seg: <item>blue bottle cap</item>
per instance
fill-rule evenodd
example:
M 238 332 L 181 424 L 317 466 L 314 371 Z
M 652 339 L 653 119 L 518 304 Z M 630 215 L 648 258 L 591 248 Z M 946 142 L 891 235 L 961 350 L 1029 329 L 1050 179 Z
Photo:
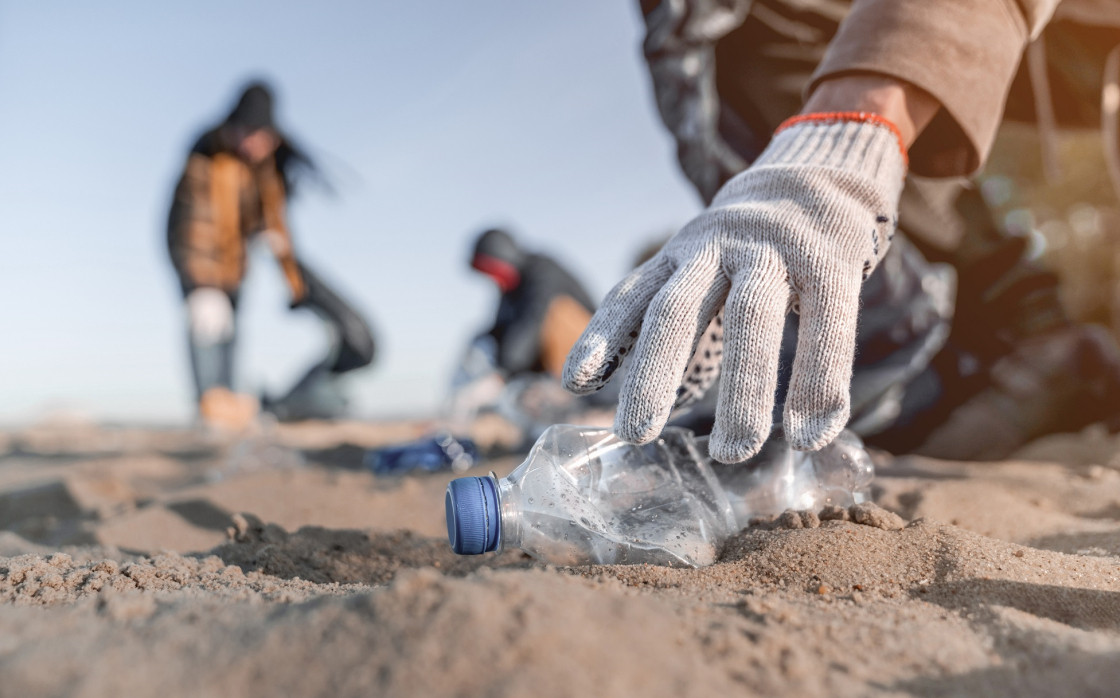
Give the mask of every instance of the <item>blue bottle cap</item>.
M 479 554 L 496 550 L 499 542 L 500 520 L 497 492 L 494 480 L 489 477 L 466 477 L 453 480 L 448 485 L 445 500 L 445 507 L 449 541 L 454 553 L 466 555 Z

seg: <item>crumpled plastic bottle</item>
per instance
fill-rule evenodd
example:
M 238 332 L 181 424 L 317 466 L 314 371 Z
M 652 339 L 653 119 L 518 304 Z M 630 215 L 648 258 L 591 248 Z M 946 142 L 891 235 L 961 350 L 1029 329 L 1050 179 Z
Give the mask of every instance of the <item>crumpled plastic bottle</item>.
M 846 430 L 830 445 L 814 453 L 795 452 L 782 439 L 771 439 L 762 453 L 743 463 L 728 466 L 709 459 L 706 440 L 685 429 L 669 428 L 654 442 L 641 446 L 621 441 L 608 429 L 558 425 L 545 430 L 519 468 L 501 480 L 494 476 L 457 478 L 449 484 L 445 500 L 449 540 L 456 554 L 476 554 L 516 547 L 543 561 L 559 565 L 598 564 L 650 564 L 699 567 L 715 562 L 722 543 L 755 517 L 776 515 L 788 509 L 818 509 L 826 505 L 848 506 L 868 500 L 874 467 L 858 436 Z

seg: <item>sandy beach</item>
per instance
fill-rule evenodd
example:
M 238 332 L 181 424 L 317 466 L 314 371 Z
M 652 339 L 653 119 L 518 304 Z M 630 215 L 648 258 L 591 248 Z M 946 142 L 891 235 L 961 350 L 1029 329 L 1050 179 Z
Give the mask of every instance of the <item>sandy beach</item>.
M 2 433 L 0 447 L 0 694 L 15 696 L 639 696 L 781 695 L 813 696 L 1116 695 L 1120 666 L 1120 442 L 1098 430 L 1036 442 L 1005 463 L 960 463 L 880 456 L 875 491 L 878 506 L 831 519 L 791 514 L 742 532 L 727 544 L 717 565 L 697 570 L 639 566 L 558 568 L 541 565 L 517 551 L 471 558 L 456 557 L 447 547 L 442 498 L 450 473 L 379 479 L 360 465 L 365 448 L 413 438 L 428 428 L 423 422 L 274 425 L 245 439 L 219 438 L 191 430 L 109 427 L 68 418 Z M 476 470 L 506 473 L 519 462 L 515 455 L 488 460 Z

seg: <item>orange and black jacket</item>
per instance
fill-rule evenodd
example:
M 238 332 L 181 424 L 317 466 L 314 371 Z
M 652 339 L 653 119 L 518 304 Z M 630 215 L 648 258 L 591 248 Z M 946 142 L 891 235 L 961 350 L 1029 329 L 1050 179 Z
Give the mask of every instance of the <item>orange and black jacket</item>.
M 236 295 L 245 274 L 247 243 L 252 236 L 267 229 L 281 236 L 286 251 L 277 257 L 291 292 L 292 303 L 299 303 L 306 296 L 306 288 L 294 256 L 286 220 L 287 183 L 283 174 L 283 160 L 287 155 L 285 146 L 259 166 L 251 167 L 225 145 L 220 127 L 204 134 L 191 150 L 184 172 L 176 188 L 168 222 L 168 246 L 173 265 L 179 276 L 184 295 L 197 287 L 214 287 Z

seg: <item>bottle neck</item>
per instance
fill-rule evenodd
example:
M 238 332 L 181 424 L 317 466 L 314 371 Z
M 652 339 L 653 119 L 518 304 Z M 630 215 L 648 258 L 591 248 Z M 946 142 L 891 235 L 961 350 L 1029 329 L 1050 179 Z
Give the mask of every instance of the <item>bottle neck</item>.
M 498 554 L 507 549 L 521 548 L 522 539 L 522 520 L 520 487 L 508 478 L 497 479 L 491 472 L 490 477 L 495 478 L 497 483 L 498 505 L 500 514 Z

